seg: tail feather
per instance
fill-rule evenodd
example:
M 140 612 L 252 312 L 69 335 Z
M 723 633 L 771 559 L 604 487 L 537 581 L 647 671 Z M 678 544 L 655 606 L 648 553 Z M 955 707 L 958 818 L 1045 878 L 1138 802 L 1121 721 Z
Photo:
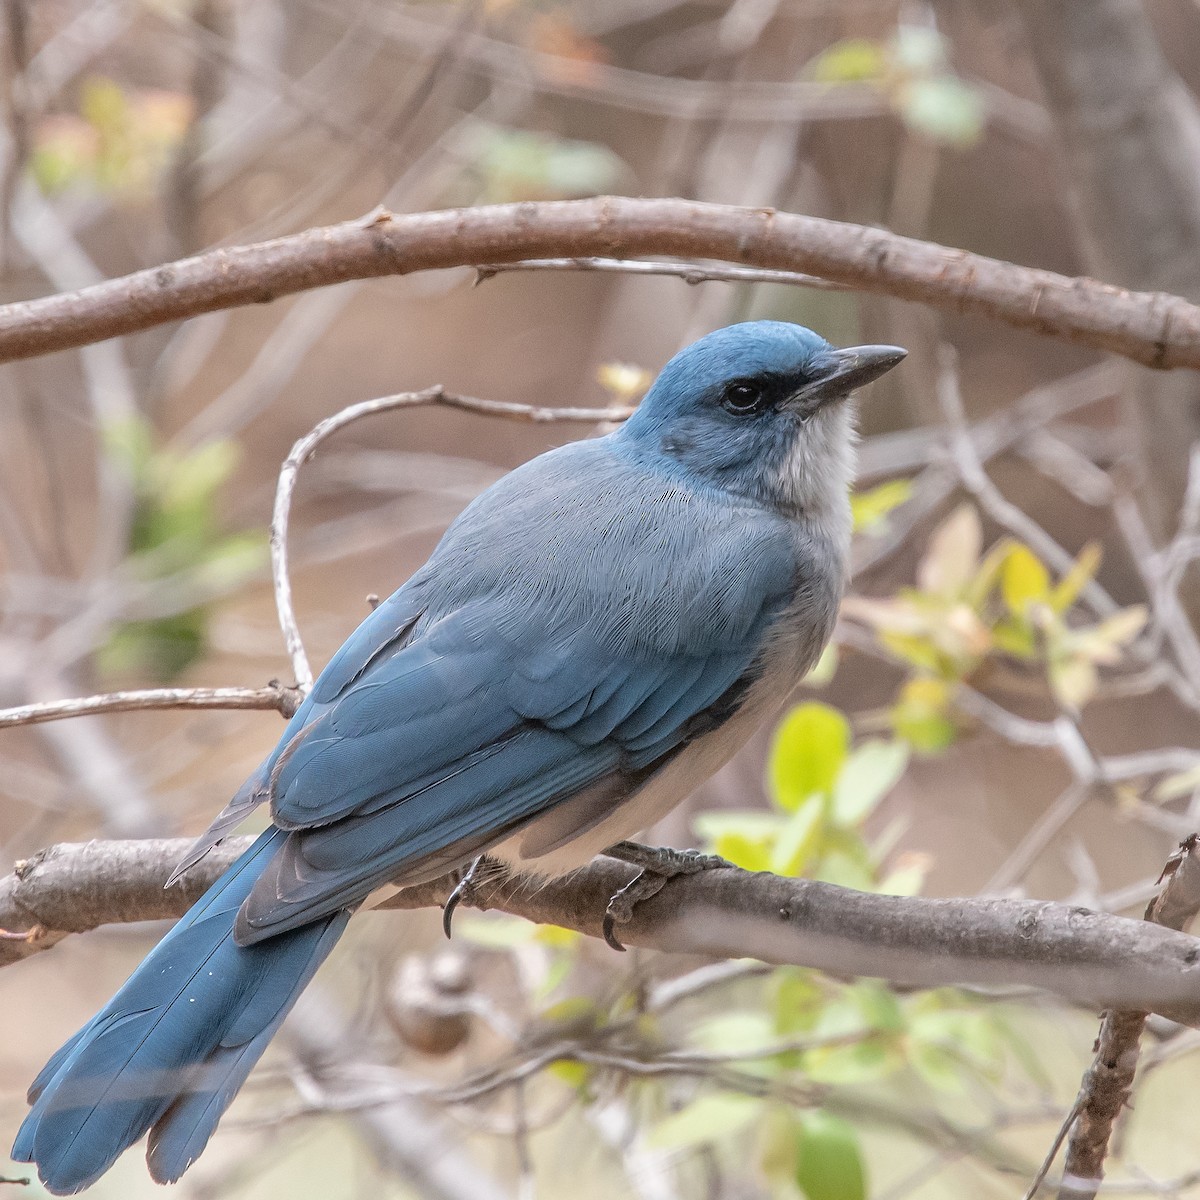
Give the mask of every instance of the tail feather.
M 153 1128 L 151 1167 L 157 1177 L 176 1179 L 202 1150 L 222 1114 L 300 992 L 343 931 L 349 914 L 342 912 L 258 945 L 241 948 L 233 940 L 236 911 L 284 836 L 274 828 L 260 837 L 142 963 L 105 1009 L 52 1058 L 31 1089 L 32 1108 L 15 1141 L 13 1158 L 37 1163 L 40 1177 L 51 1192 L 70 1194 L 92 1184 L 127 1147 Z

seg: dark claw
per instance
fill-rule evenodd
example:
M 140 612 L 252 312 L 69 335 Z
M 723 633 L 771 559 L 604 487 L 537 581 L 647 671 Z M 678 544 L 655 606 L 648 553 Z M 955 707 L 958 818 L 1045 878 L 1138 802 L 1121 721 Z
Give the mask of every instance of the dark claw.
M 605 855 L 639 867 L 637 875 L 613 895 L 605 911 L 602 926 L 604 940 L 612 949 L 623 952 L 626 948 L 615 935 L 615 925 L 628 923 L 632 918 L 634 909 L 642 901 L 658 893 L 670 879 L 678 875 L 691 875 L 705 870 L 725 868 L 733 865 L 719 856 L 702 854 L 693 850 L 682 851 L 644 846 L 634 842 L 621 842 L 604 851 Z
M 604 916 L 602 925 L 603 937 L 608 946 L 619 952 L 626 952 L 626 948 L 617 938 L 615 934 L 615 916 L 607 910 Z
M 470 899 L 477 873 L 484 862 L 485 856 L 481 855 L 474 859 L 451 893 L 443 907 L 442 927 L 447 940 L 452 938 L 452 919 L 457 908 L 464 899 Z

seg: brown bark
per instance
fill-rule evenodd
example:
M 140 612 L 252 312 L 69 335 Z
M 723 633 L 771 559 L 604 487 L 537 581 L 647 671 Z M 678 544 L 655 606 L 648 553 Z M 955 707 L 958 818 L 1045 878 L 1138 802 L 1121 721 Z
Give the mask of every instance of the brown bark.
M 1135 293 L 1087 279 L 1074 279 L 872 229 L 814 217 L 677 200 L 610 197 L 587 200 L 516 204 L 402 215 L 387 213 L 253 245 L 217 250 L 65 294 L 0 307 L 0 362 L 52 352 L 142 330 L 198 314 L 253 303 L 343 281 L 442 268 L 543 257 L 666 254 L 806 272 L 861 289 L 1000 320 L 1016 327 L 1115 353 L 1156 368 L 1200 367 L 1200 307 L 1164 294 Z
M 928 899 L 865 894 L 823 883 L 728 868 L 672 879 L 659 894 L 639 905 L 619 934 L 624 943 L 671 952 L 804 965 L 843 975 L 878 976 L 909 987 L 961 984 L 1040 987 L 1089 1007 L 1151 1010 L 1181 1022 L 1200 1025 L 1200 940 L 1162 927 L 1060 904 L 1000 899 Z M 190 843 L 185 840 L 111 841 L 56 845 L 23 863 L 0 882 L 0 964 L 24 958 L 72 933 L 109 923 L 180 916 L 249 841 L 239 837 L 221 847 L 185 876 L 181 887 L 164 890 L 162 884 Z M 537 922 L 561 925 L 598 938 L 608 898 L 630 878 L 630 867 L 600 858 L 575 875 L 536 886 L 521 878 L 479 883 L 476 902 Z M 448 878 L 400 892 L 388 907 L 419 908 L 443 904 L 454 882 Z

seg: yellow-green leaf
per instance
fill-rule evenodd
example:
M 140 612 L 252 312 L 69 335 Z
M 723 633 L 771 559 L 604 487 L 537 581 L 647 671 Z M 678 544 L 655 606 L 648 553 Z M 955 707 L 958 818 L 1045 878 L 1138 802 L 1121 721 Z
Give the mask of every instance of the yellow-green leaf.
M 897 702 L 890 711 L 891 722 L 896 735 L 908 741 L 916 750 L 928 753 L 937 752 L 952 743 L 956 735 L 956 726 L 947 714 L 949 695 L 947 685 L 939 680 L 928 678 L 916 678 L 908 681 L 902 688 Z
M 810 70 L 813 77 L 822 82 L 838 83 L 872 81 L 881 77 L 887 65 L 887 54 L 885 48 L 877 42 L 859 38 L 852 38 L 835 43 L 822 52 L 811 64 Z
M 721 1140 L 735 1134 L 755 1120 L 761 1111 L 761 1101 L 749 1096 L 716 1093 L 703 1096 L 662 1120 L 648 1134 L 646 1141 L 648 1148 L 666 1151 L 687 1149 L 694 1146 Z
M 800 805 L 784 825 L 770 852 L 767 868 L 777 874 L 796 877 L 802 873 L 818 848 L 825 823 L 825 802 L 819 798 Z
M 866 1200 L 866 1168 L 858 1142 L 858 1135 L 851 1123 L 829 1112 L 818 1109 L 800 1117 L 796 1142 L 796 1182 L 808 1200 Z
M 1049 602 L 1050 596 L 1050 579 L 1046 568 L 1027 546 L 1019 544 L 1013 546 L 1005 560 L 1001 575 L 1001 591 L 1005 604 L 1014 616 L 1026 616 L 1032 604 Z
M 913 484 L 910 479 L 894 479 L 864 492 L 854 492 L 850 499 L 854 529 L 863 532 L 873 532 L 886 528 L 888 515 L 912 496 Z
M 1102 558 L 1102 549 L 1099 543 L 1091 542 L 1084 546 L 1077 558 L 1052 591 L 1049 603 L 1057 614 L 1065 613 L 1074 604 L 1082 590 L 1095 576 Z
M 881 799 L 893 788 L 905 771 L 908 760 L 908 746 L 899 741 L 870 740 L 858 747 L 847 759 L 837 779 L 834 790 L 833 811 L 835 819 L 843 825 L 855 826 L 872 812 Z
M 830 793 L 847 755 L 850 737 L 849 725 L 844 716 L 830 706 L 818 703 L 806 703 L 792 710 L 777 729 L 768 764 L 768 776 L 773 798 L 783 808 L 794 811 L 809 795 Z

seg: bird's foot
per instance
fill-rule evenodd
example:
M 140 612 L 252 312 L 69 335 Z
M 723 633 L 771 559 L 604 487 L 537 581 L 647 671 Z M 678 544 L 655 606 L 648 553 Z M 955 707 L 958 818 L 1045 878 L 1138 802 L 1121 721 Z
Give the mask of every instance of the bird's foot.
M 682 875 L 690 875 L 709 870 L 726 868 L 733 865 L 722 857 L 697 851 L 648 846 L 624 840 L 602 851 L 604 855 L 640 868 L 638 874 L 612 896 L 606 909 L 603 922 L 603 936 L 608 945 L 618 951 L 626 950 L 615 934 L 615 925 L 628 923 L 632 919 L 633 911 L 640 902 L 657 894 L 670 879 Z
M 491 863 L 486 855 L 480 855 L 472 861 L 450 894 L 443 908 L 442 926 L 446 937 L 450 939 L 452 935 L 452 918 L 459 904 L 465 901 L 471 907 L 475 902 L 475 890 Z

